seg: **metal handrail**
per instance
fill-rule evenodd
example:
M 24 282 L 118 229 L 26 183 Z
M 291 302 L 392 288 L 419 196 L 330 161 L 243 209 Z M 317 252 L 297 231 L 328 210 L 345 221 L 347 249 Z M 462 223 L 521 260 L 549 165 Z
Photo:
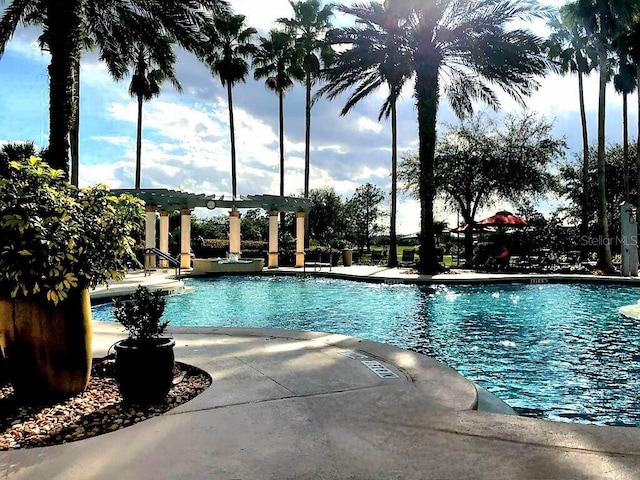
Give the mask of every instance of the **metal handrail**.
M 180 279 L 181 272 L 180 261 L 179 257 L 175 258 L 166 253 L 154 247 L 144 248 L 144 255 L 155 255 L 161 259 L 166 261 L 175 266 L 177 278 Z M 147 266 L 147 262 L 145 260 L 145 276 L 148 270 Z

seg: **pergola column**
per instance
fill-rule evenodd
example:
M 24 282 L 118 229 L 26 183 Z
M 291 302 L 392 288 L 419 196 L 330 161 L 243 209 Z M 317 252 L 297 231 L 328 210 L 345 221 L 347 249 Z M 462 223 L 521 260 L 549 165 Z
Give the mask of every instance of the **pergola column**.
M 304 249 L 305 235 L 305 220 L 306 214 L 303 212 L 296 212 L 296 267 L 299 268 L 304 267 L 305 255 Z
M 164 253 L 169 254 L 169 212 L 164 210 L 160 211 L 160 221 L 159 250 Z M 168 268 L 168 264 L 167 260 L 160 259 L 160 268 Z
M 145 210 L 146 210 L 145 233 L 145 249 L 150 248 L 156 248 L 156 211 L 157 207 L 154 205 L 146 205 Z M 145 254 L 145 269 L 154 268 L 156 267 L 156 254 Z
M 181 248 L 180 261 L 180 268 L 184 268 L 186 269 L 191 268 L 191 256 L 190 258 L 191 250 L 190 246 L 191 236 L 191 209 L 183 209 L 180 211 L 181 215 L 181 239 L 180 244 Z
M 235 209 L 229 212 L 229 253 L 234 254 L 239 258 L 241 254 L 240 248 L 241 242 L 241 233 L 240 212 Z
M 268 268 L 278 268 L 278 258 L 279 254 L 278 249 L 278 210 L 270 210 L 269 213 L 269 241 L 268 264 Z

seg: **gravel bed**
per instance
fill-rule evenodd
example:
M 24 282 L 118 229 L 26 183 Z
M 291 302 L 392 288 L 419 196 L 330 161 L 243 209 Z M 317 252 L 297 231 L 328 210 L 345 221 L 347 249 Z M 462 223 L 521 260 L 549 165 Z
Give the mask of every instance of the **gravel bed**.
M 124 404 L 113 375 L 113 360 L 109 358 L 95 359 L 90 381 L 84 392 L 59 403 L 40 406 L 32 406 L 19 403 L 13 393 L 13 387 L 9 384 L 0 386 L 0 450 L 40 447 L 71 442 L 118 430 L 164 413 L 190 400 L 205 390 L 211 383 L 211 377 L 205 372 L 193 366 L 177 362 L 174 374 L 174 384 L 163 403 L 151 405 L 143 405 Z

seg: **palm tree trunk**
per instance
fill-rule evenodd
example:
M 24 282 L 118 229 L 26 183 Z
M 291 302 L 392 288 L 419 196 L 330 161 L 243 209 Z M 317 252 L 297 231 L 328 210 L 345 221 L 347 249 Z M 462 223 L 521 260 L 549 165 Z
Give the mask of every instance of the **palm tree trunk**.
M 600 237 L 598 240 L 599 246 L 598 267 L 604 271 L 609 272 L 613 271 L 608 226 L 606 195 L 605 168 L 605 121 L 607 70 L 607 61 L 606 52 L 602 51 L 599 54 L 599 93 L 598 116 L 598 224 Z
M 231 82 L 227 81 L 227 87 L 228 103 L 229 111 L 230 133 L 231 157 L 232 193 L 234 200 L 237 196 L 237 178 L 236 161 L 235 138 L 235 131 L 233 111 L 232 86 Z
M 438 66 L 429 65 L 429 59 L 418 59 L 424 65 L 418 65 L 416 69 L 417 74 L 415 86 L 418 113 L 419 159 L 420 168 L 419 175 L 419 194 L 421 202 L 421 225 L 419 254 L 420 258 L 419 265 L 419 272 L 430 274 L 438 272 L 438 263 L 436 257 L 436 252 L 433 213 L 435 194 L 434 165 L 436 138 L 436 119 L 438 104 Z
M 80 58 L 78 57 L 73 64 L 73 100 L 72 121 L 70 129 L 70 136 L 71 170 L 71 184 L 77 187 L 79 180 L 79 113 L 80 79 Z
M 46 160 L 54 168 L 61 169 L 68 174 L 69 168 L 69 153 L 68 136 L 71 125 L 72 113 L 73 59 L 78 57 L 80 49 L 80 20 L 79 13 L 81 8 L 82 0 L 69 0 L 65 2 L 47 2 L 46 17 L 50 26 L 54 24 L 55 28 L 48 28 L 47 42 L 51 59 L 48 69 L 50 84 L 49 120 L 49 142 Z
M 310 141 L 311 119 L 311 71 L 306 71 L 306 103 L 305 118 L 306 122 L 305 135 L 305 161 L 304 184 L 304 197 L 309 198 L 310 168 Z M 308 215 L 305 215 L 305 223 L 304 244 L 305 248 L 309 248 L 309 226 Z
M 280 156 L 280 197 L 284 196 L 284 126 L 283 103 L 284 91 L 280 88 L 279 95 L 279 128 Z M 285 215 L 284 211 L 280 211 L 280 226 L 281 238 L 284 239 Z
M 638 66 L 636 71 L 637 77 L 637 94 L 638 112 L 637 131 L 638 129 L 636 140 L 636 153 L 637 183 L 637 197 L 636 220 L 640 223 L 640 66 Z
M 396 231 L 397 203 L 397 120 L 396 101 L 394 97 L 391 103 L 391 120 L 392 142 L 391 190 L 391 206 L 390 229 L 390 241 L 389 254 L 387 266 L 391 268 L 397 267 L 398 263 L 397 258 L 397 235 Z
M 629 202 L 630 198 L 629 164 L 628 125 L 628 94 L 625 92 L 622 93 L 623 101 L 623 157 L 624 161 L 623 166 L 624 198 L 625 202 Z
M 309 192 L 310 168 L 310 140 L 311 118 L 311 72 L 306 72 L 306 100 L 305 119 L 306 123 L 305 132 L 305 163 L 304 194 L 305 198 L 308 198 Z
M 584 95 L 583 74 L 579 69 L 578 74 L 579 92 L 580 116 L 581 120 L 583 147 L 582 178 L 582 192 L 581 221 L 580 232 L 581 236 L 580 249 L 580 255 L 582 260 L 587 260 L 589 242 L 587 241 L 589 233 L 589 219 L 590 213 L 589 204 L 589 194 L 588 190 L 589 182 L 589 151 L 587 122 Z
M 141 153 L 142 131 L 142 121 L 143 103 L 143 99 L 142 94 L 138 94 L 138 109 L 137 130 L 136 157 L 135 187 L 135 188 L 140 190 L 141 176 Z

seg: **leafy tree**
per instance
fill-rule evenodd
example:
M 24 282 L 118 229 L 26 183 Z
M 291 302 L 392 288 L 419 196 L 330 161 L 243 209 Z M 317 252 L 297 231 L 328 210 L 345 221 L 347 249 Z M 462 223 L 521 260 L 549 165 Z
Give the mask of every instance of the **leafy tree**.
M 259 209 L 248 210 L 241 218 L 241 234 L 243 239 L 248 240 L 260 240 L 265 241 L 268 239 L 269 229 L 269 219 L 267 215 Z
M 584 93 L 583 77 L 593 70 L 596 59 L 595 50 L 584 27 L 573 19 L 568 9 L 564 7 L 560 9 L 559 15 L 552 18 L 549 23 L 552 32 L 546 43 L 549 57 L 558 67 L 562 75 L 569 73 L 577 73 L 579 101 L 582 135 L 582 171 L 583 209 L 581 213 L 581 235 L 587 235 L 590 212 L 586 209 L 587 201 L 586 201 L 589 176 L 588 171 L 589 146 Z M 585 259 L 587 253 L 586 248 L 581 248 L 581 257 Z
M 228 13 L 216 17 L 212 24 L 205 25 L 205 30 L 212 40 L 203 47 L 207 50 L 203 59 L 209 66 L 213 75 L 219 75 L 223 87 L 227 87 L 227 94 L 229 113 L 231 151 L 232 189 L 233 198 L 237 198 L 237 174 L 236 163 L 235 130 L 233 111 L 233 98 L 232 94 L 233 86 L 244 81 L 250 69 L 246 59 L 256 53 L 256 47 L 252 42 L 253 38 L 257 33 L 256 29 L 245 25 L 245 16 Z
M 543 9 L 536 2 L 525 0 L 444 0 L 436 2 L 426 2 L 422 0 L 386 0 L 387 7 L 404 20 L 405 36 L 412 61 L 412 69 L 415 74 L 415 96 L 418 115 L 419 159 L 419 188 L 421 204 L 420 272 L 431 273 L 439 269 L 435 247 L 433 209 L 437 186 L 434 175 L 436 138 L 436 121 L 440 93 L 446 94 L 455 113 L 461 118 L 473 111 L 472 100 L 481 100 L 496 109 L 500 104 L 493 88 L 498 87 L 520 103 L 538 86 L 535 76 L 544 74 L 548 65 L 542 46 L 542 39 L 522 28 L 512 28 L 513 24 L 543 14 Z
M 322 243 L 332 243 L 341 238 L 344 238 L 346 228 L 345 205 L 332 187 L 326 187 L 318 189 L 312 189 L 309 193 L 309 197 L 312 203 L 311 209 L 309 213 L 310 231 L 310 236 Z
M 325 74 L 329 83 L 321 91 L 332 99 L 347 90 L 354 89 L 340 115 L 345 115 L 353 106 L 383 85 L 389 87 L 389 94 L 380 111 L 378 119 L 391 116 L 392 145 L 391 172 L 391 206 L 390 245 L 388 261 L 388 267 L 397 267 L 397 238 L 396 227 L 397 205 L 397 125 L 396 104 L 402 88 L 411 75 L 410 64 L 406 49 L 401 48 L 403 41 L 399 18 L 379 3 L 372 2 L 368 5 L 357 5 L 353 7 L 340 7 L 340 11 L 356 16 L 356 26 L 341 29 L 332 33 L 333 42 L 351 47 L 338 54 L 332 66 Z
M 192 234 L 193 238 L 201 237 L 204 239 L 223 239 L 228 238 L 229 226 L 229 220 L 227 216 L 223 215 L 219 215 L 205 219 L 197 219 L 192 216 Z
M 179 92 L 183 90 L 176 76 L 174 68 L 176 60 L 176 56 L 171 47 L 172 41 L 169 37 L 162 37 L 161 41 L 165 42 L 166 48 L 161 50 L 161 56 L 157 56 L 157 50 L 150 50 L 141 43 L 133 43 L 126 59 L 133 67 L 133 72 L 129 88 L 129 94 L 137 99 L 137 126 L 136 157 L 135 188 L 139 190 L 141 181 L 141 158 L 142 136 L 142 123 L 143 103 L 160 94 L 161 85 L 167 78 Z
M 26 25 L 37 24 L 42 26 L 43 33 L 40 39 L 41 47 L 47 50 L 51 57 L 48 69 L 50 82 L 49 117 L 49 143 L 46 157 L 53 167 L 68 171 L 68 138 L 73 118 L 73 106 L 74 64 L 79 62 L 83 43 L 89 35 L 96 43 L 101 53 L 101 58 L 107 62 L 117 63 L 124 44 L 136 40 L 148 45 L 153 45 L 159 32 L 172 37 L 181 46 L 192 51 L 198 48 L 202 39 L 200 28 L 205 19 L 227 9 L 227 3 L 222 0 L 167 0 L 102 2 L 98 0 L 71 0 L 64 2 L 48 0 L 12 0 L 5 9 L 0 20 L 0 56 L 4 53 L 5 47 L 20 24 Z
M 346 205 L 349 216 L 350 225 L 359 248 L 366 246 L 368 252 L 370 251 L 372 235 L 373 236 L 382 232 L 382 227 L 377 222 L 383 214 L 380 208 L 380 204 L 384 199 L 384 194 L 380 188 L 370 183 L 367 183 L 357 188 L 353 196 L 348 200 Z
M 611 231 L 620 232 L 620 205 L 624 200 L 623 178 L 625 153 L 623 145 L 615 144 L 608 147 L 605 152 L 606 166 L 608 173 L 606 177 L 606 195 L 608 199 L 607 208 L 607 216 L 610 222 Z M 588 240 L 593 238 L 597 239 L 600 234 L 597 227 L 598 214 L 597 209 L 599 195 L 597 185 L 598 167 L 597 169 L 598 157 L 597 149 L 591 148 L 589 156 L 589 179 L 587 193 L 587 202 L 586 207 L 591 213 L 589 220 L 589 230 L 587 236 L 581 235 L 581 243 L 592 247 L 594 242 Z M 580 168 L 576 162 L 569 162 L 560 169 L 561 183 L 560 193 L 570 202 L 566 210 L 570 217 L 576 218 L 583 207 L 580 183 Z M 637 142 L 629 145 L 630 156 L 637 155 Z M 633 176 L 637 175 L 637 166 L 630 164 L 630 174 Z M 638 189 L 630 188 L 630 195 L 631 199 L 638 196 Z
M 535 197 L 549 191 L 555 185 L 554 177 L 548 172 L 552 162 L 563 156 L 566 145 L 564 140 L 553 137 L 551 124 L 531 113 L 525 113 L 519 116 L 507 115 L 500 124 L 484 115 L 474 116 L 455 127 L 450 127 L 436 147 L 435 162 L 435 182 L 438 187 L 437 192 L 447 202 L 456 206 L 467 225 L 474 225 L 477 211 L 500 199 L 521 204 L 523 197 Z M 417 170 L 420 166 L 417 155 L 409 155 L 402 160 L 400 177 L 408 191 L 417 194 L 419 187 Z M 465 258 L 471 262 L 473 244 L 472 229 L 465 231 Z
M 254 75 L 255 79 L 266 78 L 265 85 L 278 95 L 279 107 L 279 134 L 280 156 L 280 196 L 284 196 L 284 117 L 283 104 L 285 92 L 293 86 L 293 80 L 303 81 L 304 73 L 300 61 L 300 52 L 295 46 L 293 37 L 286 32 L 271 30 L 268 37 L 260 37 L 260 44 L 253 58 Z M 284 226 L 284 212 L 280 213 L 280 223 Z
M 290 34 L 294 36 L 296 45 L 302 52 L 302 67 L 304 71 L 304 80 L 306 96 L 305 105 L 305 162 L 304 185 L 304 196 L 308 197 L 309 193 L 311 110 L 313 103 L 311 94 L 312 88 L 318 77 L 322 65 L 330 63 L 333 56 L 333 51 L 327 38 L 327 33 L 332 27 L 330 20 L 333 14 L 332 9 L 332 4 L 327 4 L 323 6 L 320 0 L 304 0 L 296 2 L 290 0 L 290 4 L 294 12 L 293 18 L 281 18 L 277 21 L 284 25 Z

